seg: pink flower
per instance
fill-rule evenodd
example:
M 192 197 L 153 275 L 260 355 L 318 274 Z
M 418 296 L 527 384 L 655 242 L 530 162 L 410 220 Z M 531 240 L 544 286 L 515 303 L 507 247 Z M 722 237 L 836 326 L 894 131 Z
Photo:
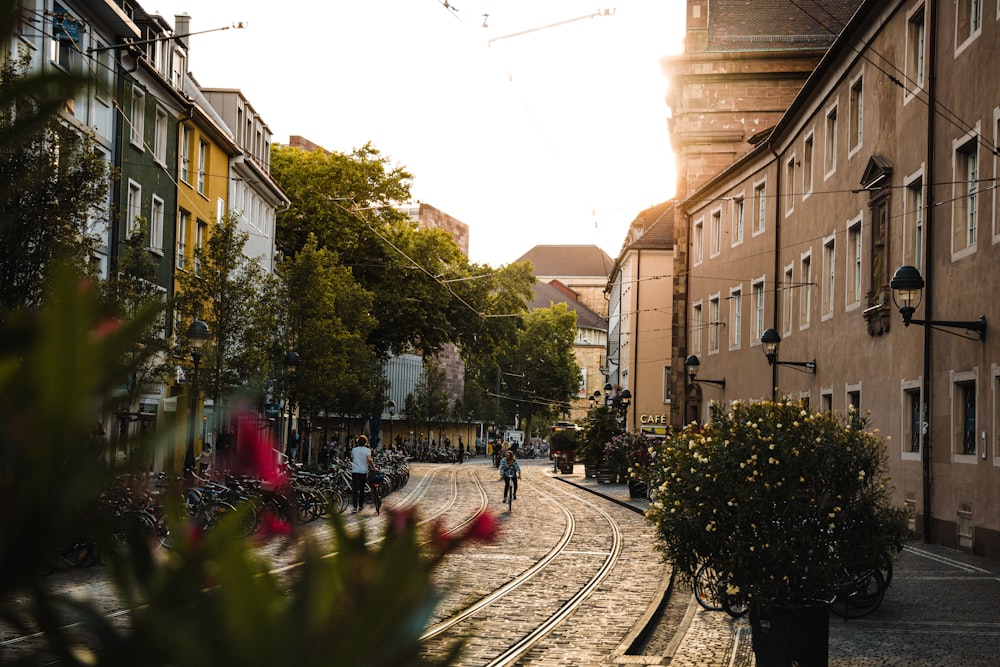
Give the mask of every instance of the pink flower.
M 487 512 L 482 512 L 477 516 L 464 535 L 462 539 L 483 542 L 492 542 L 497 538 L 499 531 L 499 525 L 494 515 Z
M 285 473 L 279 468 L 277 453 L 267 431 L 260 429 L 254 417 L 248 413 L 243 413 L 238 417 L 237 436 L 237 463 L 236 467 L 251 476 L 261 480 L 263 488 L 270 490 L 276 490 L 284 488 L 289 481 Z
M 265 539 L 273 537 L 287 536 L 292 533 L 292 525 L 278 517 L 273 511 L 267 510 L 262 515 L 259 529 L 261 537 Z

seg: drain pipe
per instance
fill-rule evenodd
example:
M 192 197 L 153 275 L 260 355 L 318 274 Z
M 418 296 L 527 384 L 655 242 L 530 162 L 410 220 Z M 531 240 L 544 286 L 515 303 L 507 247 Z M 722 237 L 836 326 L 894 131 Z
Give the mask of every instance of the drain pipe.
M 938 0 L 928 0 L 929 16 L 929 42 L 927 124 L 926 140 L 928 153 L 927 157 L 925 195 L 925 228 L 923 272 L 926 277 L 925 302 L 925 317 L 928 321 L 933 319 L 932 242 L 933 237 L 935 141 L 936 74 L 938 18 Z M 921 327 L 923 335 L 923 402 L 924 416 L 927 426 L 921 429 L 923 539 L 925 543 L 932 543 L 932 495 L 933 491 L 931 430 L 932 418 L 930 413 L 932 385 L 931 380 L 931 335 L 933 327 Z
M 781 244 L 781 176 L 782 170 L 779 156 L 772 141 L 773 133 L 768 136 L 767 143 L 768 149 L 774 158 L 775 169 L 774 218 L 775 229 L 774 234 L 774 280 L 772 325 L 776 331 L 780 331 L 779 324 L 780 300 L 778 287 L 781 270 L 780 250 Z M 778 396 L 777 385 L 777 376 L 778 364 L 774 362 L 771 366 L 771 383 L 770 392 L 773 400 L 777 400 Z M 783 289 L 790 289 L 789 285 Z

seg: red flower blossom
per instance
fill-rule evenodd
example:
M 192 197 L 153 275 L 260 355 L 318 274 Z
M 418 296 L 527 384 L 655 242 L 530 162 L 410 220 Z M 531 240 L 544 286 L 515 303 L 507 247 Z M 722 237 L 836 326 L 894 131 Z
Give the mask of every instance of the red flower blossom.
M 487 512 L 482 512 L 477 516 L 464 535 L 462 539 L 483 542 L 491 542 L 497 538 L 499 531 L 499 525 L 494 515 Z

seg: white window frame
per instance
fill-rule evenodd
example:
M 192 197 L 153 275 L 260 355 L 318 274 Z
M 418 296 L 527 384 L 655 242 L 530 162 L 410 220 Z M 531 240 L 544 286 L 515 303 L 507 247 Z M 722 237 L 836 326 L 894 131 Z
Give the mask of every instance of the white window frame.
M 751 292 L 753 315 L 751 346 L 758 344 L 766 327 L 766 281 L 765 276 L 761 276 L 751 281 Z
M 144 131 L 145 109 L 145 95 L 144 91 L 134 85 L 131 94 L 131 113 L 129 121 L 130 127 L 130 144 L 142 152 L 144 149 Z
M 753 223 L 752 236 L 755 237 L 765 232 L 767 227 L 767 184 L 766 179 L 753 183 L 754 197 L 754 219 Z
M 849 159 L 863 147 L 864 133 L 864 72 L 862 71 L 851 79 L 849 87 L 849 101 L 850 113 L 848 121 L 849 125 L 848 130 L 850 141 L 848 152 Z
M 904 95 L 904 104 L 910 102 L 924 87 L 926 74 L 927 48 L 926 42 L 927 28 L 927 13 L 925 3 L 920 3 L 910 9 L 907 14 L 905 76 Z
M 137 218 L 142 218 L 142 186 L 138 182 L 128 179 L 126 207 L 128 218 L 125 222 L 130 234 L 134 233 Z
M 815 138 L 815 131 L 810 131 L 804 139 L 802 165 L 802 197 L 803 201 L 809 198 L 813 191 L 814 185 Z
M 963 454 L 963 442 L 961 436 L 964 431 L 964 427 L 962 423 L 964 416 L 962 409 L 962 392 L 959 386 L 969 384 L 974 386 L 976 394 L 976 429 L 978 434 L 980 430 L 981 421 L 979 407 L 982 395 L 978 380 L 978 367 L 968 371 L 951 371 L 949 381 L 950 394 L 951 418 L 950 432 L 951 440 L 950 447 L 952 463 L 964 463 L 975 464 L 978 458 L 980 442 L 977 436 L 976 442 L 977 448 L 975 454 Z
M 694 223 L 692 233 L 692 255 L 693 265 L 697 266 L 703 263 L 704 259 L 704 218 L 698 218 Z
M 837 170 L 838 154 L 839 117 L 839 101 L 836 101 L 826 108 L 824 116 L 824 180 L 828 180 Z
M 981 194 L 978 180 L 982 172 L 978 139 L 980 135 L 978 122 L 975 130 L 953 141 L 953 187 L 952 210 L 952 259 L 957 260 L 975 253 L 977 248 L 979 211 L 981 204 Z
M 734 247 L 743 243 L 745 228 L 745 200 L 743 192 L 733 198 L 733 237 L 732 246 Z
M 848 220 L 846 224 L 847 250 L 845 254 L 846 259 L 845 282 L 845 312 L 860 308 L 863 296 L 864 256 L 863 213 L 859 213 L 856 217 Z
M 206 187 L 209 144 L 204 139 L 199 139 L 198 155 L 197 156 L 198 161 L 197 190 L 200 195 L 206 195 Z
M 190 185 L 191 141 L 193 133 L 192 129 L 184 122 L 180 127 L 180 145 L 179 174 L 180 180 Z
M 910 420 L 911 413 L 909 402 L 911 397 L 915 392 L 920 408 L 924 407 L 923 385 L 922 378 L 908 380 L 904 379 L 900 381 L 900 448 L 901 460 L 908 461 L 921 461 L 921 455 L 920 449 L 923 445 L 923 437 L 919 439 L 920 445 L 917 452 L 911 450 L 910 436 L 912 436 Z M 921 428 L 926 428 L 926 419 L 924 414 L 921 418 Z
M 955 56 L 959 55 L 975 41 L 981 34 L 983 21 L 982 11 L 983 0 L 956 0 L 954 4 L 956 9 L 955 20 Z M 968 20 L 967 25 L 962 17 Z
M 176 252 L 175 265 L 177 269 L 185 270 L 186 266 L 186 256 L 188 231 L 188 227 L 190 223 L 190 213 L 184 209 L 180 209 L 178 213 Z
M 796 154 L 793 152 L 787 159 L 785 165 L 786 176 L 785 180 L 787 192 L 784 196 L 784 215 L 787 219 L 795 210 L 796 162 Z
M 711 211 L 710 216 L 711 229 L 709 230 L 710 236 L 710 258 L 718 257 L 721 252 L 722 242 L 721 243 L 722 229 L 722 209 L 720 207 Z
M 837 278 L 836 271 L 836 236 L 835 232 L 823 239 L 823 283 L 821 287 L 821 322 L 831 319 L 834 314 L 834 306 L 836 295 L 835 287 Z
M 924 168 L 922 164 L 919 170 L 903 178 L 904 192 L 904 243 L 903 264 L 909 264 L 922 271 L 923 267 L 924 245 L 926 238 L 926 232 L 924 202 L 925 194 L 924 187 Z
M 793 330 L 795 295 L 796 293 L 794 283 L 795 276 L 793 264 L 788 264 L 784 268 L 782 309 L 783 307 L 783 330 L 782 335 L 786 338 L 791 335 Z
M 811 324 L 812 288 L 813 273 L 812 250 L 810 249 L 801 254 L 799 259 L 801 277 L 800 278 L 800 295 L 799 330 L 804 330 L 809 328 Z
M 740 348 L 742 344 L 743 302 L 743 292 L 742 285 L 729 288 L 729 294 L 730 314 L 728 326 L 729 333 L 728 337 L 730 350 L 736 350 Z
M 154 139 L 154 158 L 161 166 L 166 167 L 167 144 L 168 128 L 168 116 L 165 110 L 157 106 L 155 112 Z
M 698 300 L 692 304 L 691 348 L 694 354 L 701 354 L 703 349 L 702 342 L 702 331 L 704 327 L 704 319 L 703 300 Z
M 721 339 L 720 333 L 721 323 L 721 305 L 720 300 L 721 296 L 718 292 L 709 296 L 709 316 L 710 320 L 708 325 L 709 329 L 708 354 L 710 355 L 719 354 Z
M 163 254 L 163 240 L 164 230 L 165 208 L 164 200 L 154 194 L 151 198 L 151 204 L 149 224 L 149 228 L 150 242 L 149 249 L 154 252 L 161 255 Z

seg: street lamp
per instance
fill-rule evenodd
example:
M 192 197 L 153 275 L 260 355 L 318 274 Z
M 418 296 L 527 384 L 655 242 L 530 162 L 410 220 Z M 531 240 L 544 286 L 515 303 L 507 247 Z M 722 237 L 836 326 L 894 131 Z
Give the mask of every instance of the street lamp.
M 761 338 L 762 347 L 768 361 L 769 365 L 780 365 L 802 367 L 806 368 L 808 372 L 815 374 L 816 368 L 816 360 L 801 362 L 797 362 L 781 361 L 777 360 L 779 346 L 781 341 L 781 337 L 775 329 L 771 328 L 765 330 Z
M 588 400 L 590 404 L 591 410 L 597 405 L 601 398 L 601 391 L 596 389 L 592 395 L 588 396 Z
M 293 351 L 287 351 L 284 357 L 283 365 L 288 376 L 294 376 L 297 372 L 300 362 L 300 358 L 297 352 Z M 291 444 L 292 432 L 292 419 L 293 413 L 291 399 L 291 382 L 286 380 L 286 406 L 288 414 L 288 421 L 286 447 L 286 452 Z
M 392 437 L 392 430 L 394 414 L 395 414 L 396 405 L 393 400 L 389 400 L 386 404 L 390 419 L 389 422 L 389 445 L 391 446 L 393 442 Z
M 695 355 L 690 355 L 685 361 L 685 366 L 691 383 L 699 382 L 700 383 L 708 383 L 717 385 L 724 389 L 725 387 L 725 379 L 718 380 L 696 379 L 697 374 L 700 366 L 700 359 Z
M 189 429 L 187 445 L 184 460 L 184 470 L 188 475 L 194 470 L 195 464 L 194 446 L 195 434 L 195 421 L 197 409 L 198 391 L 198 371 L 201 358 L 200 348 L 210 337 L 210 332 L 206 323 L 199 319 L 194 319 L 188 329 L 186 334 L 191 346 L 191 358 L 193 363 L 192 386 L 190 404 Z
M 912 316 L 922 300 L 924 281 L 918 269 L 907 265 L 897 268 L 890 282 L 893 300 L 903 318 L 904 326 L 908 327 L 911 323 L 923 326 L 954 328 L 976 333 L 980 341 L 984 341 L 987 326 L 986 317 L 982 315 L 978 320 L 970 321 L 916 320 Z M 951 332 L 946 332 L 958 336 L 974 340 L 974 338 Z

